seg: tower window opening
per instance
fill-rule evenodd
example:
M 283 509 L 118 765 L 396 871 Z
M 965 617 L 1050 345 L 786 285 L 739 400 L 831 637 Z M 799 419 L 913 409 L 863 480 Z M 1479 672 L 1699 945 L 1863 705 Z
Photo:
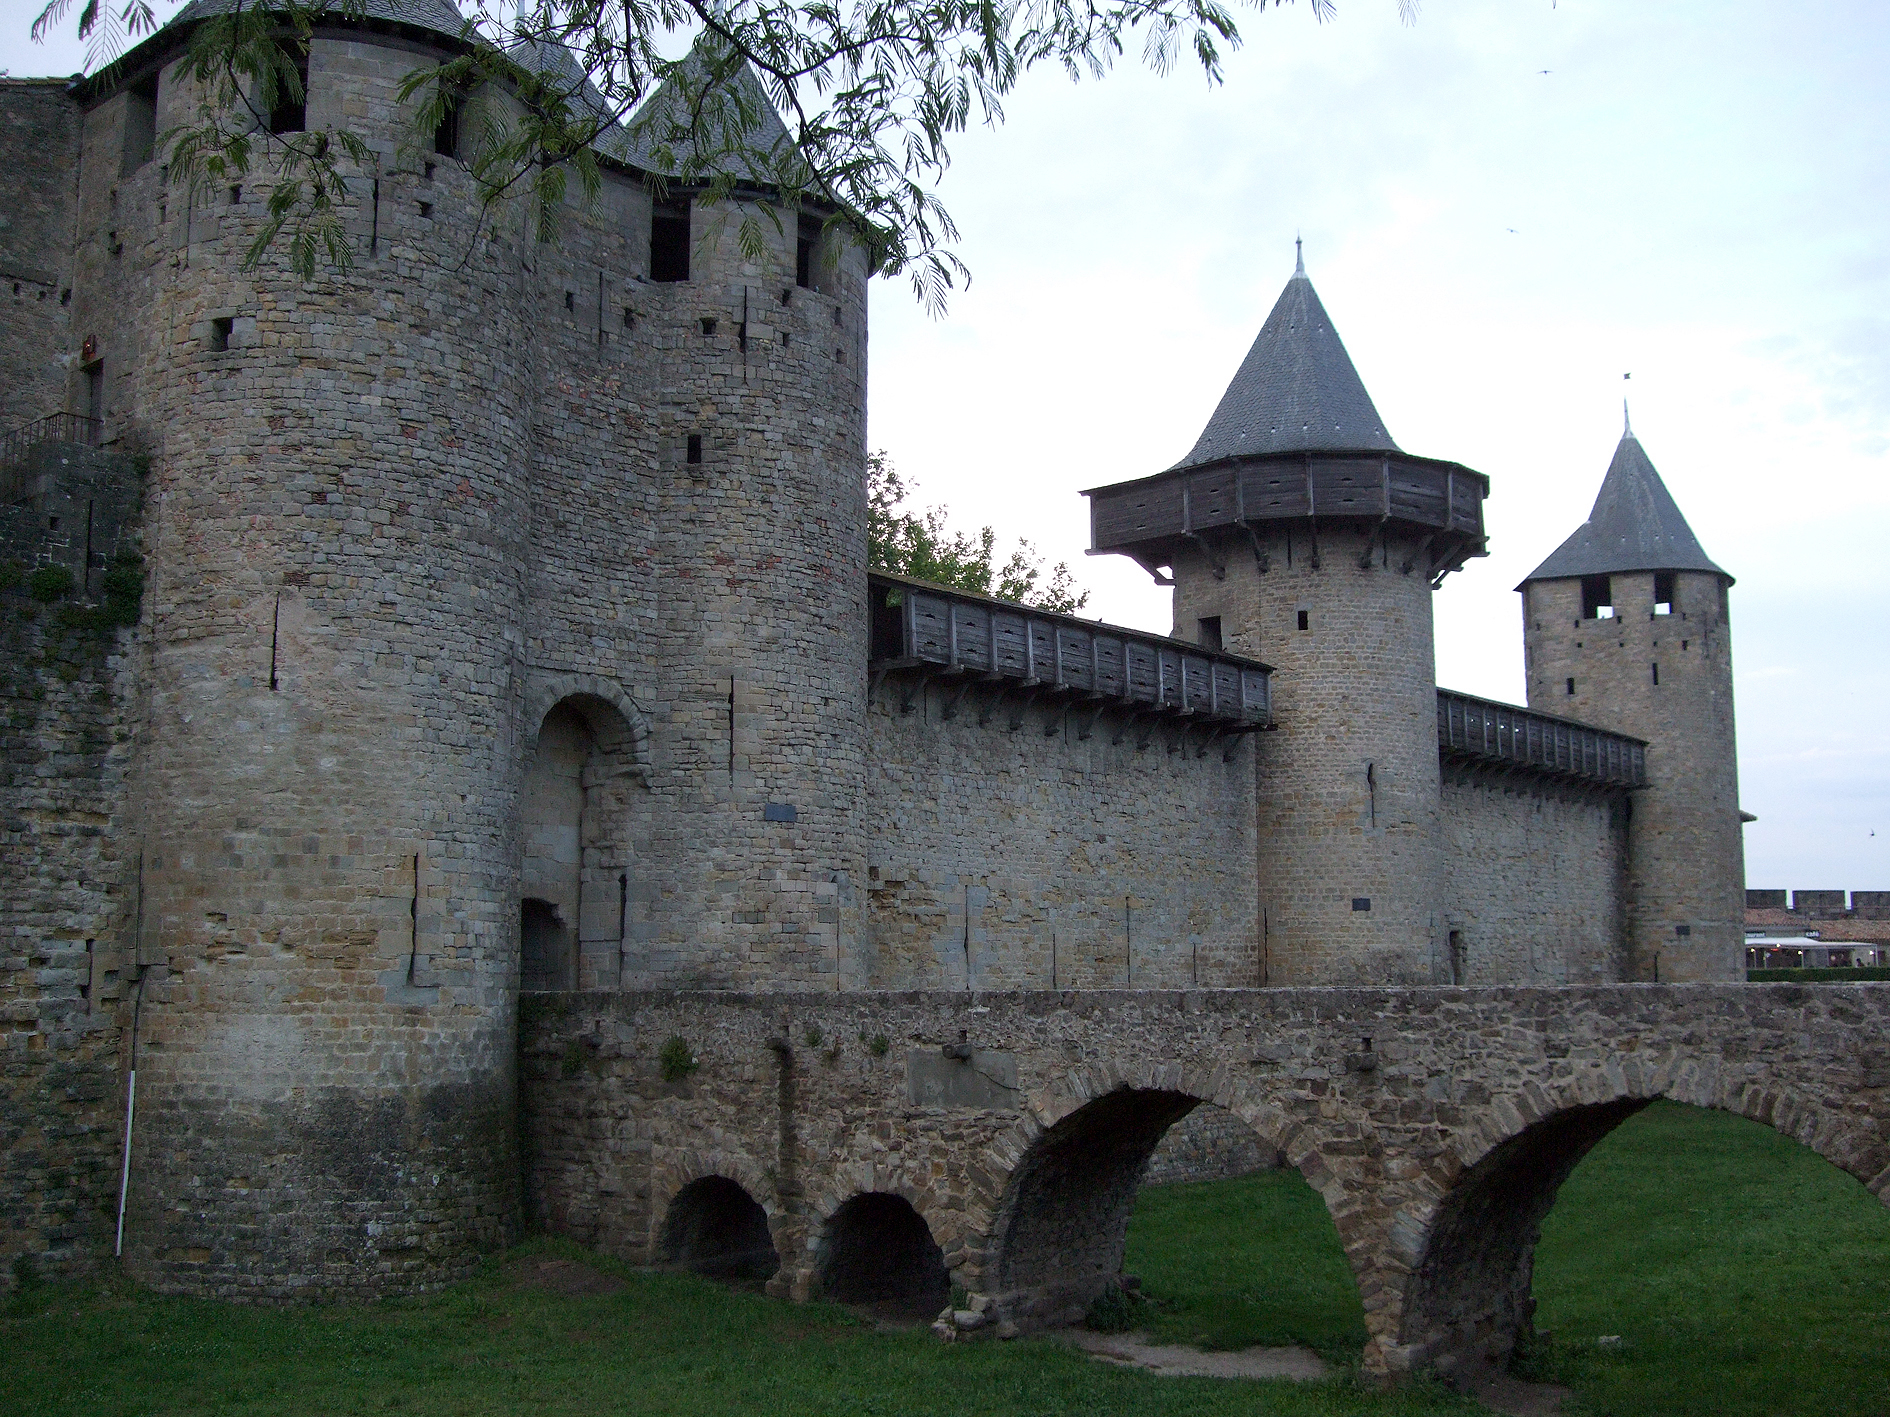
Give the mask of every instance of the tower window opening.
M 1654 615 L 1672 615 L 1676 596 L 1676 574 L 1672 572 L 1656 572 L 1654 578 Z
M 693 465 L 703 463 L 703 448 L 702 435 L 698 433 L 692 433 L 687 436 L 686 451 L 686 462 Z
M 434 134 L 434 153 L 448 157 L 457 157 L 459 152 L 460 134 L 460 95 L 450 93 L 445 95 L 445 107 Z
M 636 317 L 634 310 L 629 307 L 624 307 L 622 311 L 622 325 L 625 330 L 634 329 Z
M 214 352 L 228 351 L 234 322 L 232 318 L 217 318 L 212 320 L 208 341 L 208 348 Z
M 232 184 L 228 190 L 228 200 L 230 205 L 239 205 L 242 200 L 242 184 Z
M 433 204 L 424 200 L 417 203 L 419 216 L 424 219 L 431 218 L 433 211 Z
M 424 176 L 426 180 L 430 181 L 434 179 L 436 170 L 436 165 L 431 162 L 427 162 L 424 166 Z
M 1297 613 L 1297 628 L 1301 631 L 1305 631 L 1309 629 L 1309 612 L 1305 610 L 1299 610 Z
M 154 157 L 157 132 L 156 117 L 159 78 L 156 72 L 128 89 L 121 171 L 129 175 Z
M 780 331 L 780 342 L 783 348 L 790 346 L 791 338 L 789 331 Z
M 566 311 L 575 311 L 575 295 L 573 291 L 568 290 L 564 292 L 564 300 Z
M 791 305 L 792 292 L 791 288 L 783 288 L 780 299 L 783 307 L 787 307 Z
M 1611 591 L 1610 577 L 1603 575 L 1582 577 L 1581 584 L 1583 607 L 1583 617 L 1587 619 L 1610 618 L 1615 614 Z
M 95 423 L 102 421 L 104 416 L 105 388 L 104 360 L 100 359 L 85 367 L 87 416 Z
M 305 131 L 308 72 L 308 62 L 305 56 L 294 61 L 292 73 L 280 73 L 276 75 L 275 97 L 269 116 L 269 132 L 278 135 Z
M 842 326 L 842 312 L 837 305 L 833 312 L 833 324 L 837 327 Z
M 1653 686 L 1658 686 L 1660 681 L 1658 663 L 1655 662 L 1650 665 L 1652 682 Z
M 1199 617 L 1198 624 L 1197 641 L 1202 647 L 1219 652 L 1223 647 L 1221 616 Z
M 796 285 L 802 288 L 815 288 L 815 258 L 821 234 L 821 221 L 805 213 L 800 213 L 797 225 L 796 258 Z
M 1683 653 L 1688 650 L 1690 641 L 1683 639 L 1682 644 Z
M 718 323 L 715 318 L 703 318 L 700 322 L 701 331 L 704 336 L 713 336 L 717 332 Z
M 659 282 L 682 282 L 690 279 L 690 204 L 687 197 L 679 200 L 660 202 L 653 205 L 650 247 L 650 279 Z
M 1576 692 L 1576 680 L 1572 677 L 1566 678 L 1566 694 L 1573 696 Z

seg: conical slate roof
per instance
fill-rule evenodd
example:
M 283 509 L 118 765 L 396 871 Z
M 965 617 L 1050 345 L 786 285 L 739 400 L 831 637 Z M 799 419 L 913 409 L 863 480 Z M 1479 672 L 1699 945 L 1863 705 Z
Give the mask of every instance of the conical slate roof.
M 1234 457 L 1326 450 L 1397 452 L 1392 440 L 1300 262 L 1191 452 L 1175 467 L 1186 468 Z
M 1523 582 L 1641 571 L 1703 571 L 1733 578 L 1708 558 L 1630 427 L 1620 441 L 1588 519 Z

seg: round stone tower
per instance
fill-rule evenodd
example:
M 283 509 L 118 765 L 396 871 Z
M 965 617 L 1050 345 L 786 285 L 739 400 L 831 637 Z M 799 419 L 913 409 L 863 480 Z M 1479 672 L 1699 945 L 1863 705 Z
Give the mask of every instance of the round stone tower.
M 740 236 L 741 209 L 691 209 L 686 190 L 657 203 L 630 137 L 611 134 L 599 208 L 572 201 L 560 242 L 538 242 L 524 210 L 483 211 L 450 127 L 417 143 L 402 78 L 460 46 L 461 17 L 437 0 L 368 0 L 364 21 L 315 31 L 303 106 L 271 117 L 286 132 L 347 126 L 376 152 L 374 168 L 353 175 L 345 225 L 353 267 L 303 281 L 275 251 L 246 267 L 272 185 L 263 169 L 207 199 L 165 185 L 149 136 L 194 119 L 198 101 L 176 60 L 200 9 L 191 6 L 88 97 L 82 251 L 73 322 L 104 363 L 109 435 L 142 438 L 152 454 L 144 523 L 148 712 L 135 752 L 140 837 L 138 1104 L 124 1253 L 158 1288 L 263 1297 L 369 1294 L 445 1283 L 515 1231 L 521 1212 L 515 1076 L 523 926 L 539 921 L 541 988 L 624 987 L 650 982 L 829 987 L 843 973 L 864 717 L 864 257 L 790 212 L 767 260 Z
M 1728 595 L 1733 578 L 1708 558 L 1630 427 L 1625 430 L 1588 519 L 1522 583 L 1528 706 L 1646 739 L 1647 787 L 1633 795 L 1630 809 L 1627 917 L 1630 979 L 1692 981 L 1738 979 L 1743 938 L 1743 848 L 1738 794 Z
M 1156 477 L 1091 491 L 1094 546 L 1131 555 L 1175 589 L 1174 634 L 1262 658 L 1274 666 L 1273 705 L 1279 730 L 1258 748 L 1259 890 L 1268 981 L 1279 984 L 1426 982 L 1449 976 L 1441 872 L 1439 756 L 1431 594 L 1444 575 L 1483 550 L 1482 506 L 1487 479 L 1460 465 L 1407 455 L 1392 442 L 1301 264 L 1288 283 L 1191 453 Z

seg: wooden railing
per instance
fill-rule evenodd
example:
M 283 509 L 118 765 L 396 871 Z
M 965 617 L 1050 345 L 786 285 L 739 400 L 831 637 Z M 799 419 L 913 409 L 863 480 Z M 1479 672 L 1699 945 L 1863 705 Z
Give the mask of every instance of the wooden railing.
M 1646 742 L 1515 706 L 1438 690 L 1438 728 L 1440 752 L 1447 758 L 1492 765 L 1505 765 L 1576 779 L 1631 788 L 1646 785 Z

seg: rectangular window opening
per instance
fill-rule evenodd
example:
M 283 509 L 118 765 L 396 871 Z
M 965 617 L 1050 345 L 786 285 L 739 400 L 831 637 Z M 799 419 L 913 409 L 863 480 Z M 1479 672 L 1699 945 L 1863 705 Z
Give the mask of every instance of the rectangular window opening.
M 1676 597 L 1676 585 L 1677 577 L 1674 572 L 1656 572 L 1654 578 L 1654 615 L 1672 615 Z
M 622 325 L 625 330 L 634 329 L 636 317 L 634 310 L 629 307 L 624 307 L 622 311 Z
M 98 360 L 85 367 L 87 417 L 96 423 L 102 421 L 104 416 L 104 360 Z
M 1223 647 L 1221 616 L 1211 616 L 1198 618 L 1197 642 L 1203 647 L 1215 651 L 1221 651 Z
M 1658 686 L 1660 681 L 1658 663 L 1655 662 L 1650 665 L 1652 682 L 1653 686 Z
M 233 318 L 217 318 L 212 320 L 208 341 L 208 348 L 214 352 L 228 351 L 230 345 L 230 338 L 233 331 Z
M 687 197 L 679 200 L 659 202 L 653 205 L 650 247 L 650 279 L 657 282 L 682 282 L 690 279 L 690 204 Z
M 128 89 L 124 133 L 122 172 L 129 174 L 151 160 L 155 153 L 157 132 L 156 121 L 159 77 L 155 72 Z
M 815 288 L 815 261 L 821 234 L 821 222 L 807 213 L 800 213 L 797 225 L 796 260 L 796 284 L 802 288 Z
M 293 63 L 293 76 L 279 73 L 276 77 L 276 93 L 269 117 L 269 132 L 278 135 L 302 132 L 306 127 L 306 109 L 308 74 L 308 59 L 304 55 Z
M 1301 610 L 1297 612 L 1297 628 L 1301 631 L 1305 631 L 1309 629 L 1309 612 L 1305 610 Z
M 230 205 L 239 205 L 242 200 L 242 185 L 233 183 L 228 190 L 228 200 Z
M 1573 696 L 1576 692 L 1576 680 L 1572 677 L 1566 678 L 1566 694 Z
M 700 320 L 701 333 L 706 336 L 711 336 L 716 333 L 718 326 L 717 320 L 712 317 L 705 317 Z
M 432 217 L 433 211 L 433 204 L 424 200 L 417 203 L 419 216 L 424 219 L 428 219 Z
M 702 435 L 698 433 L 692 433 L 687 436 L 686 451 L 686 460 L 688 464 L 694 465 L 701 464 L 703 460 L 703 444 Z
M 788 347 L 790 343 L 791 337 L 789 331 L 781 331 L 779 336 L 782 347 Z
M 564 293 L 564 304 L 567 311 L 575 311 L 575 293 L 567 289 Z
M 454 159 L 459 155 L 460 131 L 460 95 L 448 93 L 446 97 L 446 107 L 434 133 L 434 153 Z
M 1611 592 L 1610 577 L 1603 575 L 1581 577 L 1581 587 L 1584 619 L 1611 618 L 1614 612 Z

